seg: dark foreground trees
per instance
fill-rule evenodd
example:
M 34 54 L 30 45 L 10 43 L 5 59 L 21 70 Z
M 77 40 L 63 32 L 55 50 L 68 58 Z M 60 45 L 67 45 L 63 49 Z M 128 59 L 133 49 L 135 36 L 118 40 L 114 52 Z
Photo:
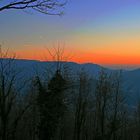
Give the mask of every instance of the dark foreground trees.
M 3 140 L 73 140 L 139 140 L 140 136 L 139 134 L 140 126 L 140 109 L 139 105 L 133 109 L 128 107 L 125 101 L 125 96 L 122 87 L 122 80 L 121 72 L 112 73 L 101 70 L 97 78 L 91 77 L 83 71 L 78 74 L 73 75 L 73 72 L 67 71 L 66 72 L 62 65 L 60 71 L 58 66 L 56 68 L 51 76 L 44 74 L 42 78 L 40 75 L 38 75 L 32 78 L 31 81 L 26 81 L 26 86 L 20 86 L 25 84 L 17 71 L 14 58 L 4 59 L 5 53 L 3 54 L 1 51 L 0 68 L 0 139 Z M 47 77 L 52 77 L 48 80 Z
M 12 139 L 10 140 L 15 140 L 16 130 L 19 123 L 27 109 L 28 109 L 29 105 L 24 98 L 26 95 L 27 94 L 21 95 L 21 91 L 25 84 L 24 83 L 20 78 L 21 82 L 18 86 L 17 80 L 19 80 L 19 73 L 22 72 L 16 69 L 15 60 L 15 55 L 13 55 L 11 56 L 6 50 L 4 53 L 0 47 L 0 139 L 3 140 L 7 140 Z M 5 58 L 10 57 L 7 59 Z
M 81 73 L 78 76 L 78 85 L 75 98 L 76 102 L 75 100 L 75 105 L 74 109 L 75 107 L 74 118 L 74 132 L 73 136 L 74 135 L 73 139 L 76 140 L 80 140 L 82 136 L 86 138 L 87 137 L 86 132 L 86 124 L 88 112 L 88 107 L 89 101 L 88 101 L 90 86 L 90 82 L 89 82 L 90 80 L 87 74 L 83 72 L 79 72 Z

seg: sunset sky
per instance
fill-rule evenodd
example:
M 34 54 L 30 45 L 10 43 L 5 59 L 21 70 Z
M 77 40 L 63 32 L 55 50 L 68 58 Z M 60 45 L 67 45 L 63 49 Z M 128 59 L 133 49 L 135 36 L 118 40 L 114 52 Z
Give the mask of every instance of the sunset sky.
M 64 9 L 65 14 L 61 17 L 55 16 L 49 16 L 38 13 L 34 11 L 19 11 L 13 10 L 5 11 L 0 13 L 0 42 L 4 48 L 8 48 L 17 54 L 18 58 L 43 60 L 47 59 L 47 54 L 46 47 L 49 48 L 58 44 L 62 44 L 62 46 L 65 46 L 66 53 L 72 55 L 70 61 L 73 61 L 81 63 L 86 62 L 90 62 L 100 64 L 113 64 L 128 65 L 126 64 L 136 65 L 140 64 L 140 0 L 68 0 L 68 2 Z

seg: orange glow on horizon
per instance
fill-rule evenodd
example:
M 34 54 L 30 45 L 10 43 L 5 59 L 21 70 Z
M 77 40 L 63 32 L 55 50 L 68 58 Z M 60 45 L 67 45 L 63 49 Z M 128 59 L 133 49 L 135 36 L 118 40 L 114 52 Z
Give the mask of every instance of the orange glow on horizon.
M 70 43 L 70 41 L 67 45 L 67 48 L 64 48 L 64 54 L 63 54 L 67 59 L 67 61 L 71 61 L 79 63 L 87 63 L 106 64 L 112 65 L 116 64 L 123 65 L 139 65 L 140 63 L 140 42 L 138 37 L 132 38 L 128 39 L 130 38 L 122 39 L 123 38 L 116 39 L 116 37 L 113 41 L 113 37 L 111 41 L 109 36 L 105 40 L 107 41 L 105 42 L 103 41 L 99 42 L 98 36 L 97 38 L 98 42 L 94 40 L 93 41 L 91 44 L 82 44 L 82 41 L 79 40 L 78 43 Z M 17 57 L 20 59 L 38 60 L 43 61 L 49 61 L 53 60 L 46 48 L 33 45 L 29 45 L 31 46 L 27 46 L 22 49 L 16 50 Z M 49 50 L 52 52 L 53 50 L 54 49 Z M 50 46 L 52 45 L 47 45 Z M 67 57 L 68 55 L 68 59 Z
M 121 55 L 117 54 L 113 54 L 99 53 L 100 52 L 96 53 L 79 52 L 75 53 L 70 59 L 66 60 L 69 61 L 80 63 L 87 63 L 91 62 L 89 63 L 104 64 L 121 64 L 121 65 L 125 64 L 132 65 L 136 65 L 140 64 L 140 57 L 139 55 L 135 55 L 125 54 L 127 55 L 119 54 Z M 38 50 L 34 51 L 36 50 L 25 51 L 21 50 L 23 51 L 18 51 L 16 52 L 18 60 L 19 59 L 25 59 L 34 60 L 45 61 L 49 61 L 53 60 L 51 56 L 50 58 L 50 55 L 43 50 Z

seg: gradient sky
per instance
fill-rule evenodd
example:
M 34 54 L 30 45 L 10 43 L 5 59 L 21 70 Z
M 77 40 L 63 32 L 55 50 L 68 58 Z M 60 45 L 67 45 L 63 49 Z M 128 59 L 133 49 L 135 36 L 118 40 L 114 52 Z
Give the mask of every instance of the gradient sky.
M 140 65 L 140 0 L 68 0 L 68 2 L 64 9 L 65 13 L 62 17 L 44 15 L 33 11 L 24 11 L 8 10 L 0 13 L 0 42 L 4 48 L 8 48 L 17 54 L 18 58 L 31 59 L 44 60 L 47 58 L 47 54 L 46 47 L 51 48 L 53 46 L 57 46 L 58 42 L 63 46 L 65 43 L 65 48 L 66 52 L 73 54 L 70 61 L 83 62 L 89 62 L 101 64 L 123 64 Z

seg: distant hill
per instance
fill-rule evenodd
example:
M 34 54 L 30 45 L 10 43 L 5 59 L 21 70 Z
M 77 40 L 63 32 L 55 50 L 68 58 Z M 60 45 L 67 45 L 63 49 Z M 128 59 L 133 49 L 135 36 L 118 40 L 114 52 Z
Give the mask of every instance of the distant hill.
M 14 65 L 21 73 L 20 77 L 24 77 L 25 79 L 29 79 L 36 75 L 40 75 L 42 78 L 46 77 L 51 74 L 56 70 L 57 66 L 57 62 L 52 61 L 46 62 L 31 60 L 23 60 L 17 59 L 14 61 Z M 135 104 L 140 96 L 140 69 L 136 69 L 134 70 L 122 70 L 123 87 L 128 98 L 129 103 L 131 104 Z M 97 77 L 99 72 L 103 67 L 99 65 L 95 64 L 89 63 L 80 64 L 72 62 L 62 62 L 61 61 L 60 66 L 63 70 L 67 70 L 72 76 L 74 76 L 81 71 L 82 71 L 86 72 L 89 76 L 96 77 Z M 117 70 L 107 68 L 103 68 L 108 72 L 112 72 Z M 8 61 L 6 58 L 4 61 Z M 130 99 L 132 100 L 129 100 Z

